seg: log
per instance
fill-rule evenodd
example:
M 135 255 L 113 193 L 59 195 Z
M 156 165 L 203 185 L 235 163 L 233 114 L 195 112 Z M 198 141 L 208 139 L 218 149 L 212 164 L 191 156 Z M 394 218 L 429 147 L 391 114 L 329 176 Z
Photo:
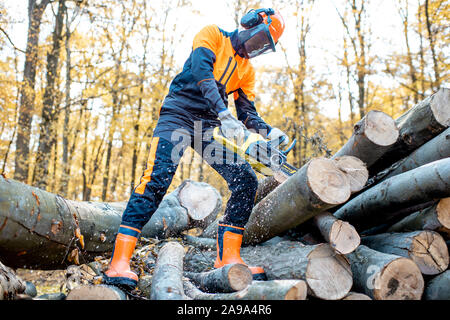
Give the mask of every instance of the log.
M 387 232 L 406 232 L 420 230 L 427 230 L 450 233 L 450 198 L 445 198 L 440 200 L 434 205 L 418 211 L 404 218 L 387 229 Z
M 337 218 L 349 222 L 359 230 L 364 230 L 382 224 L 387 220 L 393 218 L 395 213 L 399 212 L 402 208 L 414 206 L 438 198 L 450 197 L 450 158 L 446 158 L 420 167 L 388 179 L 358 195 L 338 209 L 333 215 Z
M 88 202 L 67 200 L 58 195 L 50 193 L 4 177 L 0 175 L 0 255 L 5 263 L 13 268 L 56 269 L 63 269 L 68 265 L 81 261 L 82 263 L 92 261 L 97 255 L 112 251 L 116 234 L 122 219 L 122 214 L 126 206 L 125 202 L 110 203 Z M 149 222 L 142 231 L 142 236 L 150 238 L 161 233 L 172 234 L 174 229 L 179 230 L 183 228 L 172 227 L 174 221 L 188 221 L 184 226 L 188 228 L 195 225 L 204 225 L 214 219 L 218 212 L 217 207 L 221 206 L 221 197 L 210 185 L 187 181 L 176 190 L 174 195 L 170 194 L 161 204 L 162 209 L 155 212 L 153 221 L 159 219 L 164 222 L 156 226 Z M 207 194 L 214 199 L 216 205 L 195 205 L 196 200 L 207 203 L 204 199 Z M 177 207 L 175 203 L 176 194 L 182 198 L 181 204 Z M 172 219 L 176 212 L 184 215 L 184 219 Z M 163 220 L 164 214 L 169 214 L 167 218 Z M 198 193 L 203 193 L 202 197 L 198 197 Z M 186 211 L 190 218 L 186 218 Z M 202 218 L 206 222 L 200 222 Z M 192 197 L 187 196 L 192 193 Z
M 64 300 L 127 300 L 127 295 L 121 290 L 114 286 L 110 286 L 101 284 L 103 285 L 81 285 L 76 287 L 69 292 Z
M 269 245 L 249 247 L 245 247 L 241 249 L 241 256 L 246 263 L 250 265 L 254 265 L 263 267 L 269 280 L 297 279 L 306 281 L 311 295 L 324 300 L 339 300 L 346 296 L 352 287 L 352 276 L 349 264 L 345 257 L 336 253 L 329 244 L 322 244 L 310 246 L 306 246 L 296 241 L 283 241 L 273 245 Z M 202 252 L 198 253 L 196 249 L 186 255 L 185 264 L 185 269 L 194 272 L 199 272 L 212 268 L 216 254 L 215 252 Z
M 450 157 L 450 128 L 447 128 L 446 130 L 414 151 L 410 155 L 395 163 L 390 167 L 380 172 L 368 181 L 366 185 L 370 186 L 397 175 L 411 170 L 431 162 Z
M 373 300 L 370 297 L 364 294 L 354 292 L 350 292 L 347 296 L 342 299 L 343 300 Z
M 318 158 L 310 161 L 295 174 L 277 188 L 255 206 L 245 227 L 244 240 L 244 244 L 255 244 L 265 241 L 286 231 L 308 220 L 314 216 L 322 212 L 347 201 L 350 196 L 350 184 L 348 178 L 337 166 L 336 161 L 323 158 Z
M 258 187 L 256 196 L 255 200 L 255 204 L 259 203 L 263 198 L 264 198 L 277 187 L 281 184 L 277 181 L 274 176 L 269 176 L 258 181 Z
M 343 254 L 347 254 L 355 250 L 359 246 L 360 242 L 360 237 L 354 227 L 347 222 L 335 218 L 331 213 L 325 212 L 314 217 L 313 220 L 314 225 L 317 227 L 324 238 L 337 252 Z
M 430 275 L 436 275 L 446 270 L 449 264 L 449 257 L 447 245 L 442 237 L 437 233 L 433 231 L 416 231 L 408 233 L 386 233 L 362 238 L 362 244 L 377 251 L 409 258 L 415 262 L 423 274 Z
M 183 246 L 176 242 L 168 242 L 160 249 L 157 260 L 152 280 L 150 298 L 153 300 L 185 300 L 186 298 L 184 294 L 182 278 L 183 276 L 183 260 L 185 253 Z
M 416 105 L 394 121 L 399 130 L 399 138 L 379 160 L 369 167 L 370 174 L 371 176 L 388 167 L 406 156 L 416 149 L 442 132 L 450 126 L 450 89 L 446 88 L 441 88 L 440 90 Z
M 353 134 L 344 146 L 334 154 L 333 159 L 339 157 L 346 155 L 353 156 L 361 160 L 369 167 L 379 159 L 397 140 L 399 136 L 399 131 L 393 119 L 388 115 L 380 111 L 369 111 L 365 117 L 355 124 Z
M 186 289 L 186 295 L 195 300 L 305 300 L 307 295 L 307 286 L 305 282 L 301 280 L 273 280 L 271 281 L 253 281 L 251 285 L 240 291 L 231 293 L 216 293 L 218 294 L 205 293 L 196 288 L 193 284 L 188 281 L 184 281 L 184 285 Z
M 427 282 L 424 294 L 424 300 L 450 300 L 450 270 L 448 270 L 435 277 L 428 282 Z
M 218 269 L 216 269 L 206 272 L 199 273 L 189 272 L 185 272 L 184 276 L 188 278 L 202 291 L 212 293 L 229 293 L 242 290 L 252 283 L 252 274 L 249 268 L 242 264 L 230 264 Z
M 365 294 L 376 300 L 420 300 L 424 289 L 424 280 L 421 272 L 417 265 L 410 259 L 394 255 L 378 252 L 361 244 L 355 251 L 346 256 L 350 262 L 354 283 L 354 289 Z
M 16 300 L 17 296 L 23 294 L 27 287 L 26 282 L 16 275 L 14 271 L 0 262 L 0 300 Z

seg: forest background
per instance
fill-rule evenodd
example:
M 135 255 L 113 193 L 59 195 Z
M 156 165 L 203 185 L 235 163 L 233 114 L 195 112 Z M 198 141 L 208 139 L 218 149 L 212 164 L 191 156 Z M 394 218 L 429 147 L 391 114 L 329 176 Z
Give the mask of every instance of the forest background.
M 126 201 L 145 168 L 149 151 L 149 145 L 162 102 L 175 75 L 180 71 L 191 50 L 193 37 L 204 25 L 215 24 L 228 32 L 238 28 L 240 19 L 250 8 L 273 7 L 281 11 L 286 23 L 286 30 L 275 52 L 252 60 L 257 72 L 256 106 L 261 116 L 270 124 L 282 130 L 299 141 L 288 160 L 298 168 L 313 157 L 330 156 L 346 142 L 355 124 L 370 110 L 380 110 L 395 118 L 442 87 L 448 87 L 450 54 L 450 2 L 442 0 L 291 0 L 276 1 L 240 0 L 209 1 L 205 0 L 27 0 L 0 0 L 0 174 L 59 194 L 73 200 L 112 201 Z M 171 190 L 186 179 L 209 182 L 226 197 L 228 193 L 225 181 L 192 150 L 188 149 L 184 155 L 171 186 Z

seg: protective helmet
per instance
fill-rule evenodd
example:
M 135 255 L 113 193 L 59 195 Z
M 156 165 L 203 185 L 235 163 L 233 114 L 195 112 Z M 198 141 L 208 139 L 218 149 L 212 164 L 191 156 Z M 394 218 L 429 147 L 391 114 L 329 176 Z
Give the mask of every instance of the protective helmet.
M 241 25 L 245 28 L 239 32 L 239 39 L 243 47 L 244 54 L 248 59 L 270 52 L 275 52 L 275 46 L 282 34 L 285 28 L 284 20 L 279 12 L 270 8 L 266 9 L 250 10 L 241 20 Z

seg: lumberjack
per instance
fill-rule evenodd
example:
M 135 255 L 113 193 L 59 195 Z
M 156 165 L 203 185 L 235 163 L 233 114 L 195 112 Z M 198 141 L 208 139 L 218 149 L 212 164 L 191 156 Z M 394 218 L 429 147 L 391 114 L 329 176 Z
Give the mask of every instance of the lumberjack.
M 242 19 L 240 24 L 245 28 L 227 32 L 214 25 L 206 26 L 194 37 L 192 51 L 181 73 L 174 78 L 161 108 L 158 122 L 154 131 L 146 169 L 141 177 L 139 185 L 133 190 L 122 218 L 109 267 L 103 278 L 105 283 L 133 290 L 137 284 L 138 276 L 131 271 L 129 262 L 142 229 L 156 210 L 170 185 L 185 148 L 179 150 L 177 145 L 180 129 L 185 133 L 189 141 L 198 141 L 199 135 L 201 140 L 200 148 L 192 146 L 204 159 L 213 168 L 226 180 L 231 193 L 222 221 L 218 224 L 217 241 L 217 256 L 214 266 L 219 268 L 232 263 L 245 264 L 240 255 L 244 227 L 253 209 L 258 185 L 258 180 L 250 165 L 238 155 L 226 149 L 205 132 L 219 126 L 225 138 L 242 140 L 245 127 L 258 132 L 265 138 L 272 140 L 279 139 L 286 145 L 289 140 L 284 132 L 267 124 L 257 113 L 254 102 L 255 71 L 249 60 L 266 52 L 275 52 L 275 46 L 286 27 L 280 12 L 270 9 L 250 10 Z M 229 94 L 233 94 L 237 113 L 237 119 L 227 110 Z M 264 269 L 258 267 L 250 267 L 254 279 L 265 279 Z M 200 133 L 194 129 L 199 123 L 202 129 Z M 211 154 L 205 154 L 205 150 L 212 150 Z M 222 156 L 223 161 L 218 162 L 217 157 Z

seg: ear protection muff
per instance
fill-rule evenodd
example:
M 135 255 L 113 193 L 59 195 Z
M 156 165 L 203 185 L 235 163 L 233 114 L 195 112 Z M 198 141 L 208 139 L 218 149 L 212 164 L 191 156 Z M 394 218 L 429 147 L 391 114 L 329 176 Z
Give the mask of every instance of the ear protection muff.
M 241 19 L 240 23 L 243 28 L 245 29 L 249 29 L 254 27 L 258 25 L 263 22 L 263 17 L 259 14 L 261 13 L 265 13 L 268 17 L 268 25 L 271 22 L 270 15 L 274 15 L 275 11 L 271 8 L 264 8 L 260 9 L 252 9 L 245 14 Z

